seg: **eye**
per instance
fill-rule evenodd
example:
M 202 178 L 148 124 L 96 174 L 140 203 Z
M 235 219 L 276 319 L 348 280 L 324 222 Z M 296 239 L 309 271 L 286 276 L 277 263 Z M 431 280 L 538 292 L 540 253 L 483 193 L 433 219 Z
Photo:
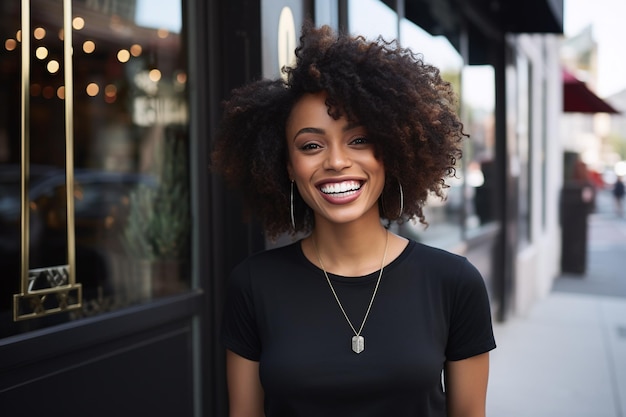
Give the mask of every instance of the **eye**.
M 300 150 L 307 151 L 320 149 L 321 147 L 319 144 L 315 143 L 307 143 L 299 147 Z
M 366 137 L 362 136 L 361 137 L 357 137 L 352 140 L 351 143 L 351 144 L 356 145 L 366 145 L 372 143 Z

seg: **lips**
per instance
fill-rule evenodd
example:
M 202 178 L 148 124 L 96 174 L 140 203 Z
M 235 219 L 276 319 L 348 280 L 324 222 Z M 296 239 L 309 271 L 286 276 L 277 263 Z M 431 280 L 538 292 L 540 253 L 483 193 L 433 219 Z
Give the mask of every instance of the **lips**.
M 326 196 L 333 198 L 338 199 L 349 197 L 354 195 L 358 193 L 362 186 L 362 183 L 359 181 L 352 180 L 337 182 L 325 183 L 317 187 Z

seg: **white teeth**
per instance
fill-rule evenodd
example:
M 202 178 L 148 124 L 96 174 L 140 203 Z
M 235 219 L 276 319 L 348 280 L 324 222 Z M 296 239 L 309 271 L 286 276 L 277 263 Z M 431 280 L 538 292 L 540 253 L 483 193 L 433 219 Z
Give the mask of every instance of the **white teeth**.
M 320 188 L 323 193 L 328 194 L 332 194 L 343 193 L 351 191 L 355 191 L 361 188 L 360 182 L 356 181 L 346 181 L 339 183 L 329 183 L 324 185 Z

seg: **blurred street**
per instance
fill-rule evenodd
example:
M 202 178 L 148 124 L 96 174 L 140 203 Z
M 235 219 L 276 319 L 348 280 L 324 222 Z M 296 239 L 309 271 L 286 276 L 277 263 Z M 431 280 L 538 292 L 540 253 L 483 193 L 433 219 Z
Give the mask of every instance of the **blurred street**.
M 606 190 L 598 193 L 596 210 L 589 218 L 589 229 L 586 273 L 582 275 L 564 274 L 556 280 L 549 296 L 537 302 L 527 316 L 510 318 L 506 323 L 494 325 L 498 348 L 492 352 L 487 411 L 488 417 L 626 417 L 626 218 L 616 216 L 610 191 Z

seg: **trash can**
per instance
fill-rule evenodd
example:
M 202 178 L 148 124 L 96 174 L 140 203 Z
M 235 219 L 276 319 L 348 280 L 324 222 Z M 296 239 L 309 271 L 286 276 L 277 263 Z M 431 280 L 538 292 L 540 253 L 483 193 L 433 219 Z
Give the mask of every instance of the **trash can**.
M 582 274 L 586 273 L 587 255 L 588 216 L 592 209 L 595 194 L 594 189 L 591 185 L 575 183 L 566 183 L 563 188 L 561 198 L 561 220 L 562 242 L 561 269 L 563 273 Z

